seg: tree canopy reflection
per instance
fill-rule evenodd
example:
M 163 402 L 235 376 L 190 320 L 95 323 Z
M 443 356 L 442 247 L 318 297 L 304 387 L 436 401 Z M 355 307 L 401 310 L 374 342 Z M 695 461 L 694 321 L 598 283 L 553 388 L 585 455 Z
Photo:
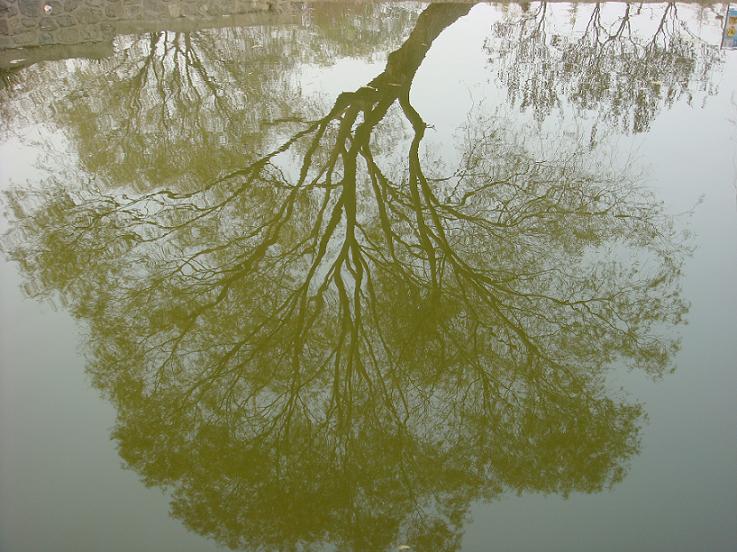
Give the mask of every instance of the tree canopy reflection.
M 311 4 L 302 15 L 302 25 L 280 23 L 266 18 L 261 25 L 198 29 L 187 32 L 161 31 L 133 37 L 117 37 L 116 55 L 102 60 L 39 64 L 0 76 L 7 89 L 0 88 L 0 109 L 8 129 L 0 127 L 0 133 L 24 125 L 48 125 L 63 134 L 72 145 L 83 169 L 116 186 L 150 190 L 154 187 L 195 188 L 229 168 L 240 166 L 251 152 L 265 151 L 271 135 L 280 122 L 300 119 L 313 107 L 302 93 L 299 73 L 306 64 L 324 65 L 346 56 L 371 59 L 400 45 L 402 37 L 419 12 L 417 5 L 331 2 Z
M 710 76 L 721 63 L 719 47 L 704 41 L 679 16 L 678 5 L 674 2 L 645 6 L 631 3 L 613 4 L 571 4 L 567 31 L 561 32 L 549 3 L 544 1 L 522 4 L 522 11 L 512 4 L 506 16 L 495 23 L 484 47 L 500 80 L 506 85 L 509 101 L 525 109 L 530 109 L 540 121 L 567 102 L 578 108 L 594 112 L 604 121 L 634 132 L 645 132 L 661 107 L 671 107 L 677 99 L 684 97 L 690 101 L 713 94 L 716 88 Z M 643 9 L 652 11 L 653 20 L 642 14 Z
M 405 543 L 417 549 L 450 550 L 459 547 L 464 518 L 472 500 L 490 499 L 506 491 L 556 493 L 595 492 L 620 481 L 637 447 L 642 407 L 607 393 L 604 376 L 611 363 L 624 360 L 655 376 L 666 370 L 677 342 L 657 335 L 658 326 L 678 323 L 686 310 L 677 286 L 683 251 L 662 208 L 623 173 L 608 174 L 590 151 L 574 149 L 543 160 L 500 120 L 486 117 L 468 125 L 459 169 L 447 175 L 427 161 L 420 148 L 427 125 L 409 100 L 412 80 L 436 37 L 471 9 L 463 4 L 433 4 L 424 10 L 406 41 L 389 56 L 384 70 L 361 88 L 340 94 L 324 117 L 298 123 L 279 147 L 191 191 L 169 189 L 130 195 L 92 185 L 14 191 L 9 198 L 17 219 L 4 249 L 24 270 L 30 295 L 59 297 L 70 311 L 89 324 L 89 371 L 96 385 L 117 408 L 115 435 L 122 459 L 150 485 L 171 489 L 173 514 L 195 531 L 234 548 L 293 549 L 331 543 L 340 549 L 379 550 Z M 378 135 L 404 121 L 411 136 L 400 153 L 387 151 Z

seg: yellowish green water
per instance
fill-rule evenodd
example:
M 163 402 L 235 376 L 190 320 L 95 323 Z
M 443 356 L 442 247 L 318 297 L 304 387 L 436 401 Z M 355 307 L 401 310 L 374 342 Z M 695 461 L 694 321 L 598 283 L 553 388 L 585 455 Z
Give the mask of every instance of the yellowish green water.
M 4 551 L 259 550 L 733 550 L 737 543 L 737 52 L 719 48 L 726 4 L 312 4 L 301 6 L 299 22 L 116 36 L 113 56 L 101 60 L 67 59 L 5 69 L 0 97 L 0 182 L 4 191 L 0 400 L 0 549 Z

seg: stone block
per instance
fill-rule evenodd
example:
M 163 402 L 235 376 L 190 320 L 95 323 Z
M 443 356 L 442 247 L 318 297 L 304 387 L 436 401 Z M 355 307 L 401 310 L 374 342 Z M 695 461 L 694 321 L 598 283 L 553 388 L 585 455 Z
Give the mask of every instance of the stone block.
M 119 4 L 109 4 L 105 6 L 105 13 L 106 18 L 116 19 L 120 19 L 123 15 L 123 7 Z
M 0 17 L 5 17 L 7 18 L 16 16 L 19 13 L 17 5 L 15 2 L 4 2 L 0 1 Z
M 14 35 L 14 39 L 18 45 L 23 46 L 32 46 L 38 44 L 38 34 L 39 34 L 37 30 L 28 30 Z
M 56 35 L 60 43 L 67 44 L 73 44 L 79 42 L 79 36 L 77 30 L 73 28 L 63 28 L 58 31 Z
M 81 0 L 63 0 L 64 11 L 67 12 L 72 12 L 76 10 L 80 5 L 81 4 Z
M 40 30 L 45 31 L 55 31 L 58 27 L 57 23 L 51 17 L 45 17 L 40 19 L 39 26 Z
M 58 42 L 54 37 L 53 33 L 49 32 L 43 32 L 39 33 L 38 40 L 38 45 L 48 45 L 57 44 Z
M 8 34 L 13 35 L 22 30 L 19 17 L 8 17 L 3 20 L 7 22 L 8 30 Z
M 56 17 L 55 20 L 60 27 L 69 27 L 75 25 L 76 21 L 74 17 L 67 14 Z
M 42 0 L 23 0 L 19 5 L 20 13 L 28 17 L 36 17 L 42 14 Z
M 137 19 L 141 17 L 141 5 L 123 5 L 123 13 L 122 17 L 126 19 Z
M 209 11 L 210 15 L 220 16 L 222 15 L 235 13 L 236 7 L 234 0 L 213 0 L 208 3 L 209 7 Z
M 143 6 L 142 11 L 143 16 L 146 20 L 157 19 L 163 16 L 165 12 L 162 6 L 158 2 L 154 1 L 144 2 Z
M 103 14 L 101 10 L 96 8 L 84 8 L 86 9 L 81 9 L 77 12 L 76 16 L 79 23 L 87 25 L 96 23 L 100 22 L 103 17 Z
M 97 42 L 102 40 L 102 34 L 100 30 L 91 28 L 86 28 L 79 31 L 79 35 L 80 41 L 87 42 Z

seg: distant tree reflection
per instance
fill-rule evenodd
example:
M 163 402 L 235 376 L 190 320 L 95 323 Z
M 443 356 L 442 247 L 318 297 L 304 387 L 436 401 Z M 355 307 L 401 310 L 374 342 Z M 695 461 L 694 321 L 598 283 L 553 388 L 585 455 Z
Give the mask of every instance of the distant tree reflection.
M 678 341 L 657 335 L 658 327 L 679 323 L 686 310 L 677 283 L 684 252 L 663 209 L 624 174 L 607 174 L 592 153 L 574 148 L 543 160 L 498 119 L 481 118 L 467 128 L 461 163 L 453 174 L 441 174 L 420 152 L 426 124 L 409 99 L 412 80 L 436 37 L 471 9 L 467 4 L 434 4 L 425 9 L 402 46 L 389 55 L 384 71 L 361 88 L 340 94 L 325 116 L 295 126 L 280 147 L 194 189 L 130 194 L 87 186 L 14 191 L 8 198 L 17 222 L 3 247 L 23 268 L 31 296 L 55 296 L 89 327 L 89 370 L 95 384 L 117 408 L 115 435 L 122 459 L 150 485 L 171 489 L 173 514 L 193 530 L 233 548 L 289 550 L 330 543 L 343 550 L 379 550 L 405 543 L 420 551 L 458 549 L 465 515 L 472 501 L 492 498 L 505 491 L 554 493 L 595 492 L 620 481 L 637 447 L 642 407 L 607 393 L 604 375 L 614 361 L 626 361 L 655 376 L 666 370 Z M 396 124 L 409 128 L 410 140 L 388 152 L 377 135 Z
M 622 12 L 618 17 L 603 17 L 604 3 L 571 6 L 571 27 L 581 20 L 586 22 L 581 32 L 551 33 L 548 28 L 554 16 L 547 1 L 541 1 L 518 14 L 512 8 L 506 17 L 495 23 L 485 48 L 501 81 L 506 85 L 510 101 L 533 112 L 541 120 L 566 101 L 579 108 L 594 111 L 605 121 L 633 132 L 645 132 L 660 108 L 671 106 L 676 99 L 684 97 L 692 101 L 695 91 L 705 96 L 715 91 L 709 75 L 721 64 L 719 49 L 697 37 L 678 16 L 678 6 L 674 3 L 654 5 L 655 21 L 648 26 L 640 4 L 618 4 L 610 9 Z

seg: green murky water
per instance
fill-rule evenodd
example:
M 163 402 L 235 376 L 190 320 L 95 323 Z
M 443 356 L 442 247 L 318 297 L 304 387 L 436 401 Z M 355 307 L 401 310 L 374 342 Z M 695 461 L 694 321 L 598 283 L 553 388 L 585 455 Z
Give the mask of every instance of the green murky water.
M 300 6 L 293 21 L 265 21 L 261 24 L 115 37 L 114 55 L 100 60 L 66 59 L 14 66 L 1 74 L 0 180 L 4 191 L 0 407 L 0 547 L 3 551 L 260 550 L 734 550 L 737 537 L 737 52 L 720 48 L 726 4 L 313 4 Z

